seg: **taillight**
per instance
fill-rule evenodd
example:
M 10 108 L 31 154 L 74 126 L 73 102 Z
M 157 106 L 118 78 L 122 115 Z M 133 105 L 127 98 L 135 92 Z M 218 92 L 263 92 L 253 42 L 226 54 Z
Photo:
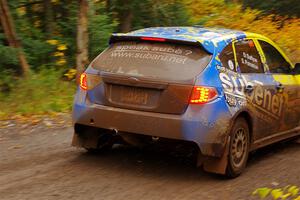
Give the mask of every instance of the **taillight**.
M 204 104 L 209 102 L 217 98 L 218 94 L 216 89 L 212 87 L 198 86 L 194 86 L 193 89 L 192 94 L 190 99 L 190 103 L 193 104 Z
M 79 84 L 80 88 L 84 90 L 91 90 L 97 86 L 102 83 L 102 79 L 100 75 L 96 74 L 83 73 L 80 75 Z
M 87 77 L 86 73 L 82 73 L 80 76 L 80 88 L 84 90 L 87 90 L 88 86 L 87 85 Z
M 140 39 L 142 40 L 151 41 L 164 42 L 167 40 L 163 38 L 148 37 L 141 37 Z

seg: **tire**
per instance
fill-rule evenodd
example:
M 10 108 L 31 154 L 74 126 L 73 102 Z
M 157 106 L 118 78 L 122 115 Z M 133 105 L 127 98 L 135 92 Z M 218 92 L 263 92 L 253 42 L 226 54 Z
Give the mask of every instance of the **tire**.
M 238 118 L 235 122 L 232 128 L 230 136 L 230 140 L 228 158 L 228 162 L 226 172 L 226 176 L 229 178 L 234 178 L 239 176 L 243 171 L 246 166 L 249 154 L 250 143 L 250 139 L 249 126 L 247 122 L 244 118 Z

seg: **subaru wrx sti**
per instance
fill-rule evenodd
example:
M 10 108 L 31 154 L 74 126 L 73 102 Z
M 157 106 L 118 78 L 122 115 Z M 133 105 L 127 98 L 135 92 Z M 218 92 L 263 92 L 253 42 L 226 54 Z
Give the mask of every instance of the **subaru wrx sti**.
M 74 133 L 72 145 L 92 150 L 111 147 L 115 142 L 122 140 L 131 144 L 162 139 L 181 141 L 197 146 L 199 151 L 198 162 L 206 171 L 223 174 L 232 177 L 238 176 L 245 168 L 249 152 L 256 149 L 281 140 L 299 135 L 300 127 L 300 64 L 293 65 L 287 57 L 275 43 L 262 35 L 232 30 L 195 27 L 159 27 L 143 29 L 123 34 L 113 34 L 110 39 L 108 48 L 92 61 L 86 70 L 80 77 L 80 83 L 75 98 L 73 112 Z

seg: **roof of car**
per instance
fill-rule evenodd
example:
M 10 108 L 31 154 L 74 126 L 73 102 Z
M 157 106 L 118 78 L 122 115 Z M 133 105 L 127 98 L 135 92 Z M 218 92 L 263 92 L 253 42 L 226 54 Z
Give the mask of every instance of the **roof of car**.
M 151 37 L 164 38 L 168 39 L 185 41 L 190 42 L 200 42 L 205 49 L 210 53 L 214 53 L 215 49 L 221 50 L 230 42 L 235 39 L 242 39 L 246 37 L 265 38 L 264 36 L 257 34 L 240 31 L 236 30 L 219 28 L 207 28 L 194 26 L 192 27 L 154 27 L 142 29 L 134 31 L 127 33 L 121 33 L 113 34 L 113 36 L 118 36 Z

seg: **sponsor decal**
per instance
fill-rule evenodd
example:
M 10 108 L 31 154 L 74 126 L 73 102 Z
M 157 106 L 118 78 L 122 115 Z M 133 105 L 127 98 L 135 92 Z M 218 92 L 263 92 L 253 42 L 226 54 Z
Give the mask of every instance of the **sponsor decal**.
M 178 55 L 187 56 L 193 53 L 193 51 L 192 50 L 184 49 L 177 47 L 178 48 L 172 47 L 164 47 L 156 46 L 144 45 L 138 44 L 140 45 L 136 45 L 130 44 L 132 45 L 120 45 L 116 47 L 115 51 L 137 51 L 139 52 L 144 51 L 158 53 L 167 53 L 174 54 Z
M 262 112 L 267 114 L 275 118 L 279 118 L 282 114 L 284 107 L 288 101 L 287 95 L 283 93 L 277 93 L 275 89 L 272 89 L 264 87 L 263 83 L 258 81 L 253 81 L 251 82 L 246 80 L 246 79 L 243 75 L 237 76 L 231 75 L 224 73 L 220 73 L 219 77 L 220 77 L 226 98 L 227 101 L 230 106 L 244 106 L 248 103 Z M 252 85 L 254 90 L 251 92 L 246 91 L 246 85 Z
M 131 44 L 129 45 L 123 45 L 125 44 L 117 46 L 116 47 L 111 53 L 111 57 L 114 58 L 122 58 L 137 59 L 141 59 L 166 62 L 178 64 L 186 64 L 187 62 L 188 56 L 194 53 L 192 50 L 182 48 L 178 47 L 174 47 L 147 45 L 138 44 L 138 45 Z
M 161 61 L 165 62 L 182 64 L 186 64 L 187 58 L 188 57 L 184 57 L 175 55 L 168 55 L 154 54 L 139 52 L 121 52 L 115 51 L 111 53 L 111 57 L 114 58 L 128 58 L 141 59 L 157 61 Z
M 245 52 L 242 52 L 241 62 L 242 64 L 254 69 L 257 70 L 259 69 L 258 64 L 258 59 L 257 59 L 251 55 Z

